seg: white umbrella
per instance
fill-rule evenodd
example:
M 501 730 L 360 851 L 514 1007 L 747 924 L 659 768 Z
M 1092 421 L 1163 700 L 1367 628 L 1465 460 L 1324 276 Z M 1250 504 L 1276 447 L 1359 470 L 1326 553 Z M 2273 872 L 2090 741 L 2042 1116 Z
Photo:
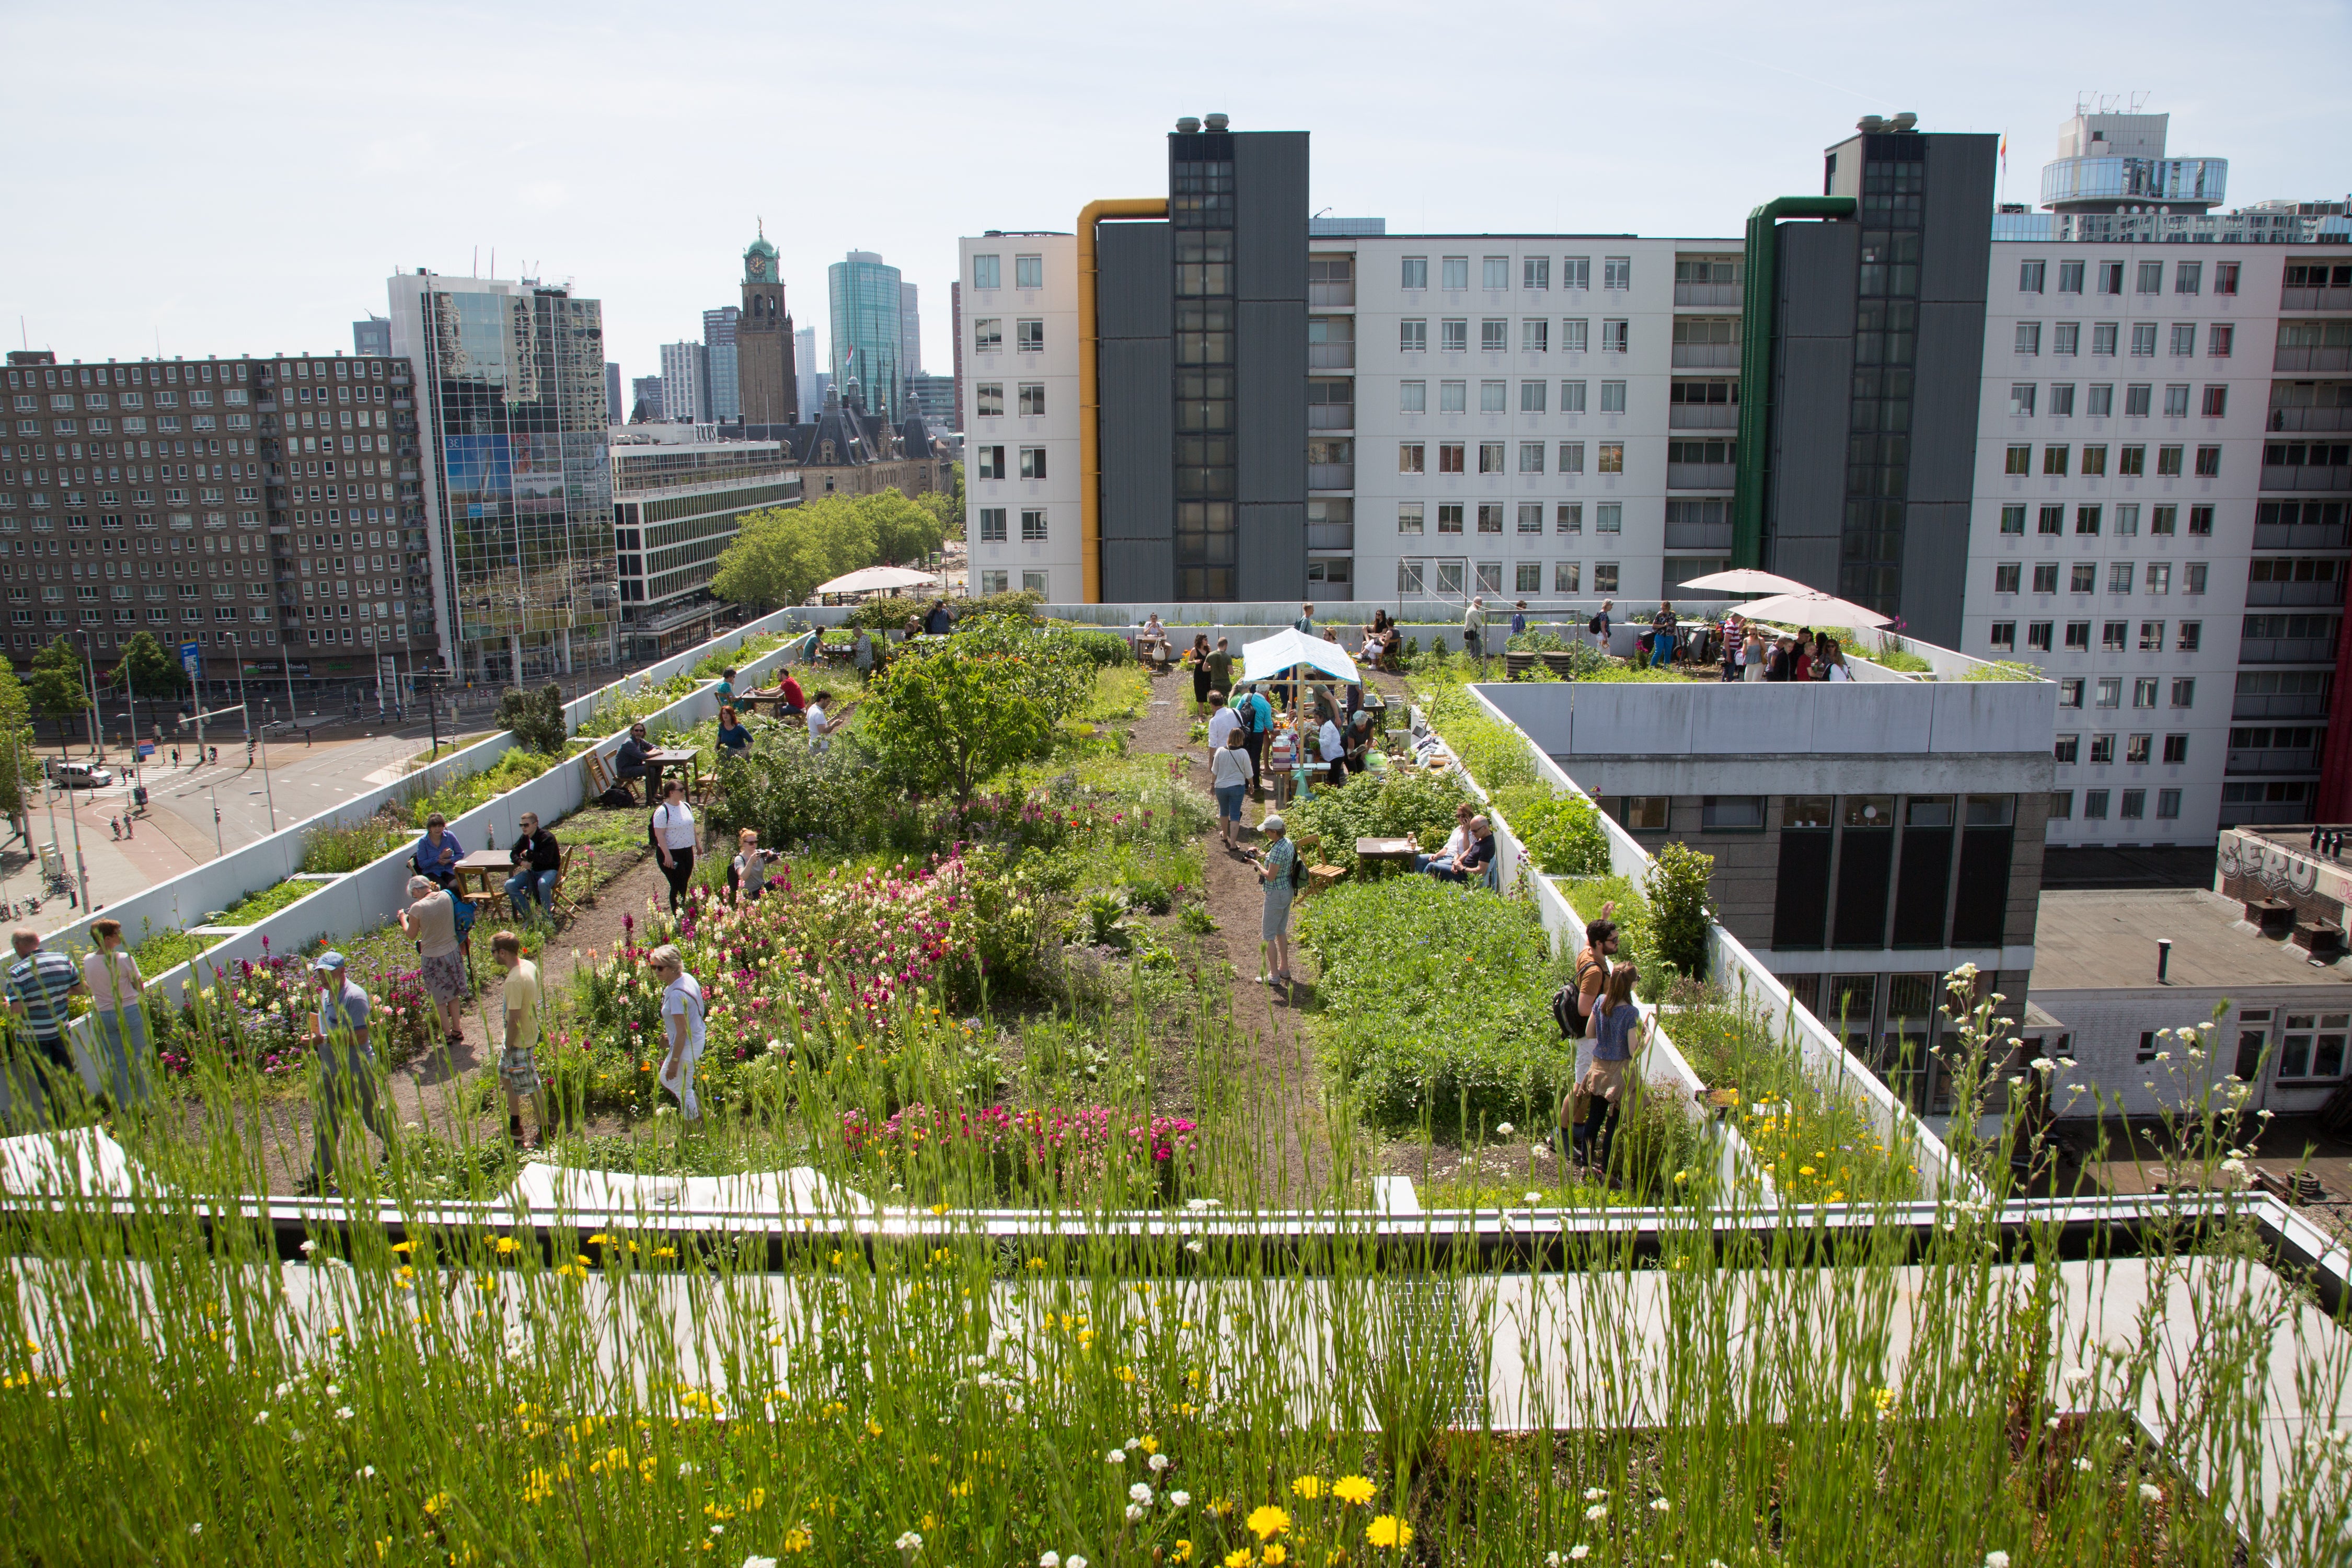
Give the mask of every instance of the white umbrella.
M 1891 624 L 1888 616 L 1827 594 L 1811 590 L 1801 593 L 1785 593 L 1739 605 L 1739 613 L 1751 618 L 1803 626 L 1873 629 Z
M 1815 592 L 1810 585 L 1771 573 L 1751 568 L 1735 568 L 1685 580 L 1675 585 L 1678 592 L 1694 589 L 1711 589 L 1738 594 L 1806 594 Z
M 856 571 L 821 584 L 816 591 L 819 595 L 844 595 L 890 591 L 895 589 L 936 585 L 937 579 L 934 574 L 889 566 L 874 566 Z
M 1339 644 L 1307 637 L 1294 628 L 1286 628 L 1271 637 L 1244 645 L 1244 680 L 1252 682 L 1288 678 L 1297 667 L 1304 664 L 1348 684 L 1360 684 L 1360 678 L 1354 661 Z

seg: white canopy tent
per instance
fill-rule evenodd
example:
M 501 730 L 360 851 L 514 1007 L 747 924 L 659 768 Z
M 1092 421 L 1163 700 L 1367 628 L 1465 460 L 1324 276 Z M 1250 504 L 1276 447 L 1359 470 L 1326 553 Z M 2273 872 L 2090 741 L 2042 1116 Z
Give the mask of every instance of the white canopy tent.
M 1297 668 L 1303 665 L 1346 684 L 1361 684 L 1361 677 L 1352 658 L 1338 644 L 1305 635 L 1293 628 L 1286 628 L 1270 637 L 1244 644 L 1243 680 L 1255 682 L 1290 679 Z
M 935 574 L 891 566 L 874 566 L 855 571 L 821 584 L 815 592 L 820 595 L 849 595 L 895 591 L 908 588 L 936 587 L 939 580 Z

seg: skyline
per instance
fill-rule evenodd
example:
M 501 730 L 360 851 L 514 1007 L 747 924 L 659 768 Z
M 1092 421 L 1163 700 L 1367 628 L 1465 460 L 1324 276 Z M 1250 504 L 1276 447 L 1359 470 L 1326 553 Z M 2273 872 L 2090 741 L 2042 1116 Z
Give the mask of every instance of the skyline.
M 2007 199 L 2032 201 L 2060 124 L 2094 89 L 2172 116 L 2171 153 L 2230 159 L 2229 203 L 2345 195 L 2347 106 L 2275 92 L 2276 42 L 2323 58 L 2352 39 L 2344 8 L 2313 4 L 2259 6 L 2221 35 L 2186 4 L 2149 6 L 2125 37 L 2100 19 L 2007 6 L 1905 20 L 1901 39 L 1885 39 L 1885 14 L 1837 4 L 1759 17 L 1731 7 L 1660 21 L 1594 5 L 1498 7 L 1474 31 L 1440 35 L 1402 5 L 1360 7 L 1335 31 L 1328 12 L 1283 5 L 1139 18 L 1098 38 L 1099 11 L 1049 4 L 1016 36 L 949 7 L 905 12 L 870 76 L 807 70 L 798 39 L 834 13 L 724 7 L 648 26 L 637 13 L 590 4 L 553 30 L 520 13 L 415 7 L 393 34 L 356 7 L 296 14 L 236 5 L 194 14 L 142 4 L 0 19 L 13 58 L 49 62 L 18 84 L 18 121 L 38 138 L 4 178 L 25 238 L 0 260 L 0 307 L 23 322 L 12 341 L 76 359 L 351 351 L 350 321 L 386 311 L 385 279 L 397 269 L 541 277 L 604 301 L 609 358 L 630 378 L 658 371 L 658 344 L 699 337 L 702 310 L 737 302 L 740 251 L 764 218 L 795 319 L 829 353 L 824 268 L 852 249 L 875 250 L 920 289 L 930 373 L 947 372 L 956 238 L 990 228 L 1068 229 L 1085 201 L 1162 188 L 1161 138 L 1180 114 L 1227 111 L 1236 130 L 1303 129 L 1315 136 L 1313 208 L 1388 219 L 1391 231 L 1733 236 L 1758 201 L 1815 188 L 1821 152 L 1864 112 L 1917 111 L 1922 130 L 2002 132 L 2011 139 Z M 1250 52 L 1217 54 L 1220 16 L 1249 29 Z M 702 116 L 700 135 L 680 130 L 679 103 Z

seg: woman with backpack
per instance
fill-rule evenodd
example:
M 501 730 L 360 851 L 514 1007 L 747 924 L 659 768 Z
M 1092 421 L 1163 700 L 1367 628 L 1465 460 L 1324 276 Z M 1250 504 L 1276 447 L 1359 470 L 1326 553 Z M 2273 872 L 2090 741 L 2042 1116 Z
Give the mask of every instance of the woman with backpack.
M 649 835 L 659 858 L 669 890 L 669 906 L 673 916 L 682 916 L 684 903 L 691 880 L 696 852 L 698 843 L 698 824 L 687 802 L 684 782 L 674 777 L 665 784 L 663 802 L 655 811 L 649 824 Z
M 1287 839 L 1286 824 L 1279 815 L 1268 815 L 1259 825 L 1260 832 L 1273 840 L 1260 855 L 1259 877 L 1265 889 L 1261 928 L 1263 969 L 1256 978 L 1258 983 L 1291 984 L 1287 926 L 1294 897 L 1306 874 L 1295 846 Z
M 1582 1140 L 1590 1168 L 1605 1172 L 1622 1107 L 1634 1089 L 1636 1081 L 1632 1064 L 1636 1050 L 1646 1041 L 1652 1020 L 1641 1013 L 1632 995 L 1640 973 L 1630 962 L 1611 970 L 1604 991 L 1596 1001 L 1585 1032 L 1593 1044 L 1592 1059 L 1578 1084 L 1587 1106 Z
M 1601 915 L 1586 928 L 1587 942 L 1575 958 L 1572 978 L 1555 994 L 1551 1009 L 1563 1038 L 1574 1042 L 1575 1058 L 1567 1092 L 1562 1096 L 1558 1112 L 1562 1158 L 1572 1165 L 1585 1160 L 1584 1124 L 1589 1108 L 1580 1084 L 1591 1063 L 1593 1046 L 1585 1030 L 1595 1005 L 1606 991 L 1613 960 L 1620 944 L 1619 929 L 1612 918 L 1614 902 L 1602 904 Z

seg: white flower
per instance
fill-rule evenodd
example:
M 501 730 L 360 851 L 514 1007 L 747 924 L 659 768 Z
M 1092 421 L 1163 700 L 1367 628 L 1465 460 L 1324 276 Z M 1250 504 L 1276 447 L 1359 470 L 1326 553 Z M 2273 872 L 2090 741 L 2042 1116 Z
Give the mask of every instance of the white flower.
M 1147 1467 L 1154 1473 L 1164 1471 L 1171 1462 L 1166 1454 L 1153 1454 L 1147 1461 Z
M 2057 1064 L 2048 1058 L 2036 1058 L 2030 1065 L 2036 1071 L 2047 1074 L 2053 1071 Z
M 714 1523 L 709 1527 L 710 1534 L 714 1536 L 723 1535 L 726 1531 L 723 1524 Z
M 1512 1136 L 1516 1131 L 1514 1125 L 1507 1121 L 1497 1124 L 1495 1130 L 1497 1136 L 1507 1138 Z
M 2069 1057 L 2063 1057 L 2057 1059 L 2059 1065 L 2070 1069 L 2075 1068 L 2078 1064 L 2076 1058 Z
M 681 1461 L 677 1468 L 677 1475 L 682 1479 L 695 1474 L 695 1466 L 689 1461 Z
M 1586 1489 L 1583 1496 L 1588 1502 L 1601 1500 L 1607 1498 L 1610 1494 L 1606 1489 L 1595 1487 Z
M 203 1521 L 197 1521 L 191 1524 L 190 1529 L 191 1535 L 199 1535 L 203 1528 Z
M 336 1418 L 347 1421 L 353 1418 L 354 1413 L 352 1408 L 346 1405 L 338 1407 L 335 1413 Z
M 1196 1256 L 1202 1253 L 1203 1249 L 1202 1242 L 1196 1239 L 1186 1243 L 1186 1251 Z
M 744 1561 L 741 1568 L 777 1568 L 777 1558 L 766 1556 L 749 1555 Z
M 325 1385 L 325 1392 L 328 1396 L 332 1397 L 338 1396 L 341 1391 L 339 1385 L 331 1382 Z
M 1585 1510 L 1585 1517 L 1590 1521 L 1599 1521 L 1606 1517 L 1607 1510 L 1605 1504 L 1595 1503 Z
M 1181 1510 L 1188 1506 L 1191 1500 L 1188 1491 L 1179 1489 L 1167 1493 L 1167 1501 L 1172 1509 Z
M 1146 1511 L 1141 1504 L 1131 1502 L 1125 1507 L 1124 1515 L 1128 1521 L 1134 1522 L 1141 1519 Z
M 1529 1190 L 1523 1194 L 1525 1203 L 1531 1207 L 1539 1205 L 1543 1194 L 1538 1191 Z
M 376 1472 L 374 1468 L 371 1465 L 366 1465 L 360 1468 L 353 1472 L 354 1479 L 373 1479 Z
M 2079 1471 L 2088 1472 L 2094 1468 L 2091 1459 L 2079 1456 L 2074 1462 L 2074 1468 Z
M 1048 1551 L 1040 1555 L 1038 1562 L 1038 1568 L 1059 1568 L 1061 1560 L 1058 1552 Z
M 2259 1110 L 2255 1113 L 2258 1119 L 2266 1120 L 2273 1118 L 2276 1113 L 2272 1110 L 2265 1108 Z
M 2056 1430 L 2061 1425 L 2060 1417 L 2054 1415 L 2048 1418 L 2045 1422 L 2045 1426 L 2048 1429 Z
M 1084 1556 L 1075 1554 L 1067 1559 L 1066 1568 L 1087 1568 L 1087 1561 Z
M 253 1423 L 257 1426 L 265 1425 L 269 1418 L 269 1412 L 265 1409 L 256 1413 Z
M 903 1552 L 910 1552 L 919 1550 L 922 1544 L 922 1538 L 919 1533 L 910 1531 L 901 1534 L 894 1543 L 896 1549 Z
M 1582 1560 L 1590 1554 L 1590 1546 L 1584 1543 L 1578 1543 L 1570 1548 L 1568 1556 L 1572 1560 Z
M 1130 1452 L 1140 1448 L 1142 1441 L 1140 1436 L 1129 1438 L 1123 1447 Z
M 1122 1449 L 1115 1449 L 1105 1452 L 1105 1463 L 1115 1466 L 1123 1465 L 1126 1459 L 1126 1452 Z
M 1671 1505 L 1664 1497 L 1654 1497 L 1647 1506 L 1653 1510 L 1663 1513 L 1670 1510 Z
M 2164 1495 L 2160 1488 L 2149 1483 L 2141 1482 L 2137 1489 L 2143 1500 L 2151 1503 L 2161 1502 Z
M 306 1258 L 315 1252 L 317 1247 L 316 1241 L 310 1239 L 305 1239 L 299 1246 L 299 1249 Z
M 1129 1489 L 1129 1495 L 1131 1501 L 1140 1504 L 1148 1504 L 1152 1500 L 1153 1493 L 1150 1486 L 1141 1482 L 1131 1484 Z
M 1988 1552 L 1984 1560 L 1983 1568 L 2010 1568 L 2010 1555 L 2006 1551 L 1995 1550 Z

